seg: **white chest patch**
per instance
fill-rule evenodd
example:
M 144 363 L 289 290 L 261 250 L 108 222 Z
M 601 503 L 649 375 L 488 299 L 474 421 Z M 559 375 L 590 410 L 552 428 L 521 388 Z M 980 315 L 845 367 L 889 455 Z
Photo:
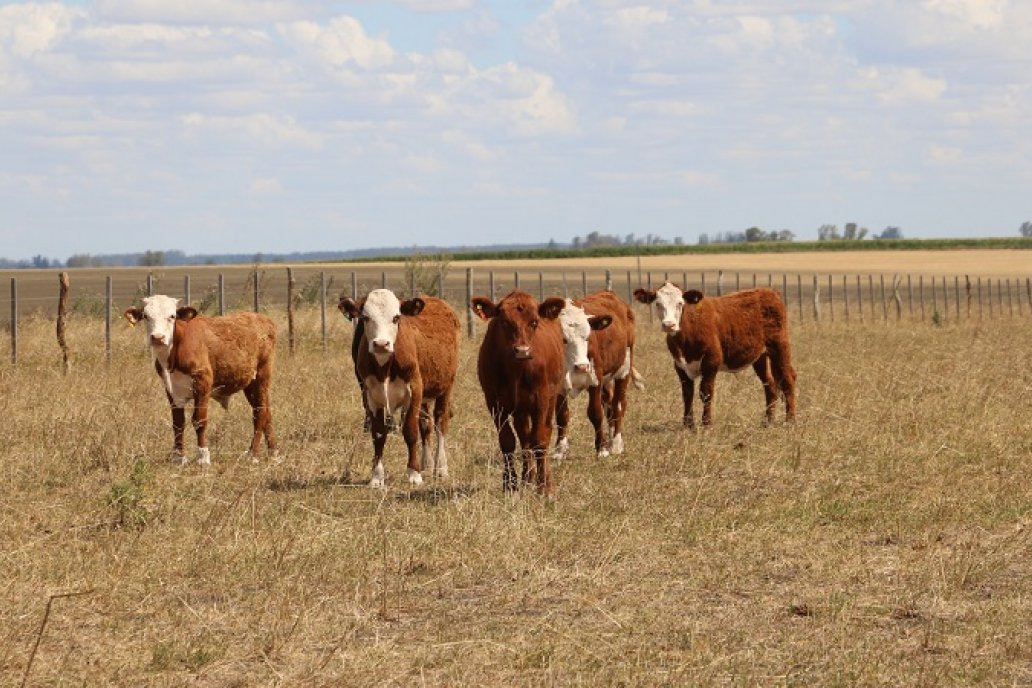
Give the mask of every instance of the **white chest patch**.
M 575 398 L 578 394 L 589 387 L 598 386 L 598 380 L 592 367 L 588 372 L 569 371 L 566 376 L 565 381 L 566 392 L 570 393 L 570 396 Z
M 193 397 L 193 381 L 190 375 L 179 371 L 171 372 L 170 379 L 170 393 L 172 397 L 172 403 L 177 408 L 183 408 Z
M 614 379 L 619 380 L 625 379 L 631 373 L 631 351 L 629 347 L 626 349 L 624 361 L 619 369 L 612 374 L 604 377 L 604 382 L 608 383 Z
M 411 386 L 402 379 L 389 379 L 385 381 L 380 381 L 374 376 L 367 376 L 364 381 L 367 400 L 371 408 L 378 410 L 386 408 L 390 411 L 403 407 L 407 407 L 411 398 Z

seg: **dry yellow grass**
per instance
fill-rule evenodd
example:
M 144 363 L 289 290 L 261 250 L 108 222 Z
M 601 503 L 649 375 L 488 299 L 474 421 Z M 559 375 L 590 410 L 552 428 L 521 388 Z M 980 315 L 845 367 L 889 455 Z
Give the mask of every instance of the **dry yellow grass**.
M 751 373 L 718 379 L 713 430 L 692 436 L 678 428 L 680 396 L 659 333 L 641 324 L 637 364 L 649 387 L 632 394 L 626 429 L 628 453 L 602 461 L 595 459 L 582 399 L 575 401 L 572 458 L 557 471 L 558 500 L 551 504 L 531 494 L 504 499 L 489 420 L 474 376 L 475 342 L 465 342 L 452 436 L 451 481 L 412 489 L 405 483 L 401 439 L 388 441 L 388 491 L 366 489 L 372 443 L 361 432 L 361 409 L 347 353 L 351 326 L 334 318 L 329 356 L 321 353 L 316 312 L 301 313 L 299 352 L 291 359 L 282 345 L 273 389 L 275 425 L 285 453 L 280 461 L 255 464 L 244 458 L 251 416 L 242 398 L 214 414 L 213 467 L 176 469 L 166 461 L 171 441 L 167 406 L 138 332 L 116 328 L 114 366 L 103 365 L 101 324 L 75 317 L 70 325 L 77 360 L 70 376 L 62 376 L 50 320 L 24 321 L 20 367 L 0 366 L 0 685 L 21 683 L 49 596 L 73 591 L 87 594 L 54 600 L 29 677 L 29 685 L 223 686 L 454 685 L 1011 685 L 1032 682 L 1032 554 L 1028 523 L 1032 505 L 1032 369 L 1026 363 L 1032 320 L 1028 316 L 955 324 L 807 324 L 792 331 L 800 383 L 799 423 L 762 428 L 762 391 Z

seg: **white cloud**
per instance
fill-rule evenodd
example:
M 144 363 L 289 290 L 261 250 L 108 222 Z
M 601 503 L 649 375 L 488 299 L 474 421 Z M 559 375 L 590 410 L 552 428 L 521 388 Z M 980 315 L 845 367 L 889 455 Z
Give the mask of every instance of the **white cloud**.
M 14 57 L 25 58 L 49 50 L 72 32 L 74 23 L 85 16 L 82 11 L 56 3 L 49 4 L 20 4 L 0 6 L 0 56 L 6 51 Z
M 107 21 L 131 23 L 214 24 L 234 24 L 249 25 L 280 21 L 288 21 L 312 16 L 313 10 L 318 11 L 322 2 L 311 2 L 282 0 L 94 0 L 98 14 Z
M 244 116 L 210 116 L 198 113 L 192 113 L 182 117 L 181 122 L 190 134 L 212 134 L 230 139 L 245 139 L 250 142 L 268 146 L 296 146 L 307 149 L 319 149 L 323 143 L 322 135 L 303 129 L 292 117 L 279 117 L 266 113 L 260 113 Z
M 280 29 L 281 34 L 301 52 L 305 54 L 315 55 L 318 59 L 333 67 L 342 67 L 353 63 L 364 69 L 376 69 L 389 66 L 394 60 L 394 51 L 386 40 L 369 37 L 356 19 L 346 16 L 340 16 L 334 18 L 324 25 L 309 21 L 298 22 L 282 25 Z

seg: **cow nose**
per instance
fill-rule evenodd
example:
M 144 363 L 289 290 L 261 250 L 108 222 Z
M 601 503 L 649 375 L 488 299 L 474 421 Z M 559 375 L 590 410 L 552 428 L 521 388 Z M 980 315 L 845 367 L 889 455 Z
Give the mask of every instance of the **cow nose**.
M 588 372 L 590 364 L 588 363 L 579 363 L 574 366 L 575 372 L 584 373 Z
M 677 325 L 676 321 L 663 321 L 662 327 L 665 332 L 671 333 L 677 331 Z
M 375 350 L 382 352 L 389 352 L 391 349 L 391 341 L 384 339 L 375 339 L 372 343 Z
M 516 359 L 527 359 L 531 358 L 531 350 L 530 346 L 514 346 L 514 351 Z
M 165 345 L 165 335 L 161 334 L 152 334 L 150 337 L 151 345 Z

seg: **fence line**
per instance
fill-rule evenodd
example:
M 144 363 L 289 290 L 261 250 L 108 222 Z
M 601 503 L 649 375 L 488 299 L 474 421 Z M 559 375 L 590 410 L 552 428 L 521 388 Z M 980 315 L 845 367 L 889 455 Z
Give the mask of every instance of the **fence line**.
M 780 293 L 786 307 L 794 314 L 793 323 L 801 326 L 824 321 L 835 322 L 838 308 L 844 322 L 877 323 L 877 301 L 881 300 L 882 323 L 889 323 L 890 300 L 895 306 L 895 322 L 931 322 L 938 325 L 999 317 L 1018 318 L 1032 315 L 1032 278 L 987 278 L 984 297 L 981 277 L 964 276 L 963 291 L 960 276 L 953 276 L 952 295 L 947 275 L 929 275 L 931 294 L 926 294 L 925 275 L 903 275 L 893 274 L 888 285 L 882 273 L 876 286 L 873 274 L 855 276 L 854 286 L 846 273 L 838 290 L 832 273 L 827 275 L 827 284 L 823 286 L 820 273 L 795 273 L 796 290 L 789 291 L 789 273 L 781 273 Z M 297 349 L 295 307 L 306 303 L 319 306 L 321 346 L 324 352 L 329 352 L 329 319 L 326 303 L 337 277 L 350 287 L 350 294 L 357 297 L 376 286 L 391 286 L 400 293 L 432 292 L 467 310 L 466 336 L 475 337 L 477 321 L 468 308 L 469 300 L 478 290 L 474 268 L 450 275 L 440 269 L 420 283 L 411 271 L 394 273 L 352 270 L 347 274 L 328 275 L 326 271 L 284 266 L 283 272 L 268 267 L 252 270 L 233 288 L 238 310 L 249 299 L 251 308 L 260 311 L 286 307 L 288 352 Z M 112 317 L 116 301 L 134 301 L 143 295 L 160 291 L 167 282 L 148 272 L 144 285 L 133 287 L 142 276 L 116 280 L 112 275 L 102 276 L 103 284 L 76 292 L 73 280 L 59 281 L 57 292 L 40 286 L 44 278 L 11 277 L 9 328 L 12 366 L 19 362 L 19 324 L 22 314 L 49 310 L 57 300 L 58 341 L 67 371 L 71 365 L 71 355 L 64 337 L 67 317 L 77 315 L 99 315 L 104 323 L 104 358 L 111 364 Z M 581 272 L 579 290 L 571 290 L 564 270 L 537 271 L 537 295 L 542 299 L 555 295 L 578 297 L 594 290 L 615 288 L 611 269 Z M 731 275 L 722 271 L 682 272 L 680 288 L 728 293 Z M 217 282 L 196 290 L 199 295 L 198 311 L 225 313 L 229 305 L 225 274 L 217 273 Z M 494 271 L 486 271 L 486 285 L 492 301 L 526 281 L 526 273 L 513 272 L 511 285 L 499 282 Z M 194 276 L 187 274 L 181 280 L 184 303 L 194 303 Z M 626 270 L 626 295 L 629 305 L 642 309 L 632 298 L 636 284 L 632 270 Z M 739 291 L 749 283 L 738 271 L 734 275 L 734 291 Z M 654 282 L 652 272 L 645 272 L 642 286 L 652 290 Z M 273 285 L 285 274 L 287 287 L 280 293 Z M 904 277 L 906 282 L 906 311 L 904 315 L 902 290 Z M 774 273 L 768 273 L 767 286 L 774 287 Z M 649 322 L 653 321 L 655 309 L 647 308 Z M 763 281 L 752 272 L 752 286 Z M 51 296 L 25 295 L 28 290 L 35 294 L 50 292 Z

